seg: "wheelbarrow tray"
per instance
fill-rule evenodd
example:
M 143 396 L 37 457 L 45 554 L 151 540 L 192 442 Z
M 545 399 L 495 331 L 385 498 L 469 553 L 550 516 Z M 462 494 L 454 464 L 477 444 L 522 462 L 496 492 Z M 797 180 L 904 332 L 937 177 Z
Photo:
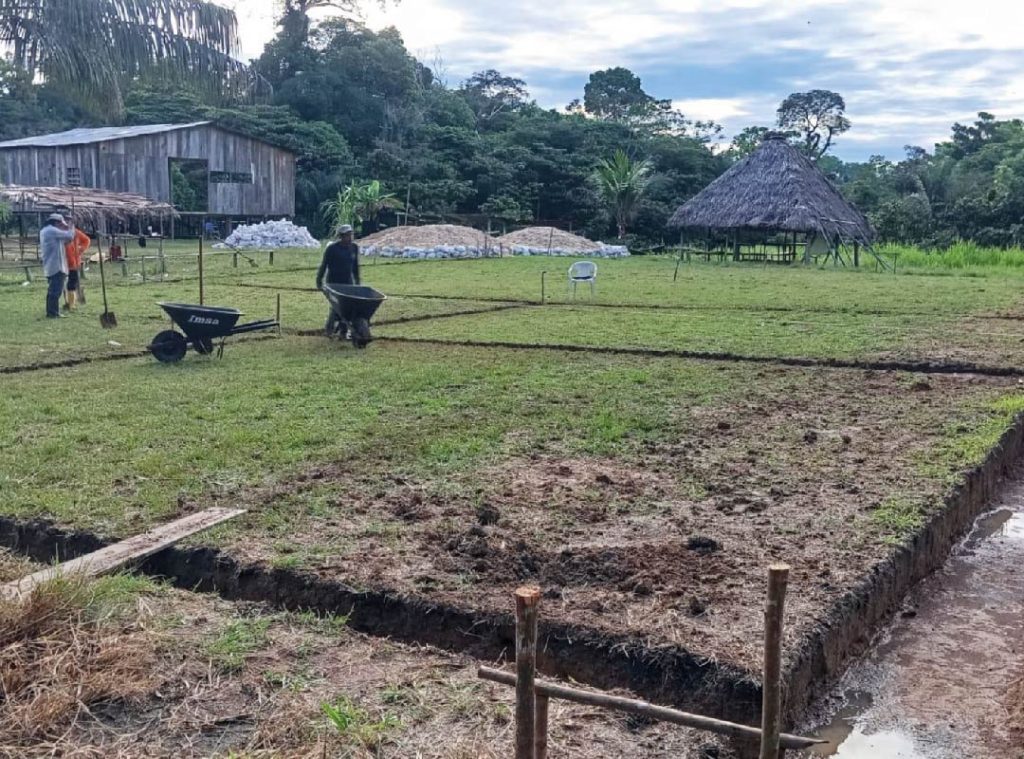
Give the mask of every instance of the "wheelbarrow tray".
M 238 309 L 200 305 L 165 302 L 158 302 L 159 306 L 165 311 L 172 320 L 191 340 L 198 339 L 224 337 L 230 335 L 242 314 Z
M 328 284 L 323 286 L 323 291 L 336 315 L 346 322 L 351 323 L 358 319 L 363 319 L 369 322 L 387 296 L 371 287 L 359 285 L 348 285 Z

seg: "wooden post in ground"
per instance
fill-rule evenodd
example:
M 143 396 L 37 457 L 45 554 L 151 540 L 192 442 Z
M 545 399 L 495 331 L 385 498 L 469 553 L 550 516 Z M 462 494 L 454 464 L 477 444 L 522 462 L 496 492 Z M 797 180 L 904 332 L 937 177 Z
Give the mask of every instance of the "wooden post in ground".
M 761 746 L 759 759 L 778 759 L 780 743 L 781 721 L 781 670 L 784 603 L 790 568 L 787 564 L 776 563 L 769 566 L 768 581 L 768 593 L 765 608 L 764 666 L 762 691 L 763 697 Z
M 282 333 L 281 332 L 281 294 L 277 292 L 276 297 L 276 312 L 275 319 L 278 324 L 278 334 Z
M 540 597 L 540 588 L 533 586 L 524 586 L 515 590 L 516 632 L 516 678 L 515 737 L 515 759 L 535 759 L 535 735 L 536 699 L 534 687 L 536 671 L 537 614 Z
M 548 729 L 549 697 L 546 695 L 536 694 L 536 715 L 534 748 L 535 752 L 535 759 L 547 759 L 547 739 Z
M 204 262 L 203 239 L 203 234 L 201 233 L 199 240 L 198 267 L 199 285 L 199 304 L 204 306 Z

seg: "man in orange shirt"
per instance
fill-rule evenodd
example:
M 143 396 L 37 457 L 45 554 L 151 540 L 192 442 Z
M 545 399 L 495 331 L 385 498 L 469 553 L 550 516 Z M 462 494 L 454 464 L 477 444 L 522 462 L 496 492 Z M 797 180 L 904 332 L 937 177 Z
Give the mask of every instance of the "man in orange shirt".
M 68 275 L 66 287 L 66 309 L 74 310 L 80 287 L 80 274 L 83 254 L 87 252 L 92 241 L 81 229 L 76 228 L 74 238 L 65 245 L 65 249 L 68 267 Z

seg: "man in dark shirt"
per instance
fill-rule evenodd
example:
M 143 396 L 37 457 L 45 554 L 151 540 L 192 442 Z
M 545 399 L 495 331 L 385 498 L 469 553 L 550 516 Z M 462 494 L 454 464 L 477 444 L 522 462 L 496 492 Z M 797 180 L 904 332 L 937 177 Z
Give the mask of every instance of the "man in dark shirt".
M 325 279 L 328 285 L 361 285 L 358 259 L 359 251 L 358 245 L 353 242 L 353 228 L 349 225 L 342 225 L 339 229 L 339 239 L 327 246 L 316 276 L 316 289 L 322 289 Z M 328 317 L 325 327 L 327 334 L 331 335 L 337 330 L 339 323 L 332 310 Z

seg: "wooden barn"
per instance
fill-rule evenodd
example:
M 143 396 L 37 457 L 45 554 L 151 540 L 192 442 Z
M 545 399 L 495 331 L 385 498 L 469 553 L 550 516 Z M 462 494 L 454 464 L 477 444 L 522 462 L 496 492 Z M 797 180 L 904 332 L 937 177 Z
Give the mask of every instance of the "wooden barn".
M 295 154 L 283 148 L 225 129 L 210 122 L 192 123 L 74 129 L 70 131 L 0 142 L 0 184 L 40 187 L 78 186 L 133 194 L 174 205 L 183 221 L 196 230 L 206 218 L 234 222 L 295 215 Z

